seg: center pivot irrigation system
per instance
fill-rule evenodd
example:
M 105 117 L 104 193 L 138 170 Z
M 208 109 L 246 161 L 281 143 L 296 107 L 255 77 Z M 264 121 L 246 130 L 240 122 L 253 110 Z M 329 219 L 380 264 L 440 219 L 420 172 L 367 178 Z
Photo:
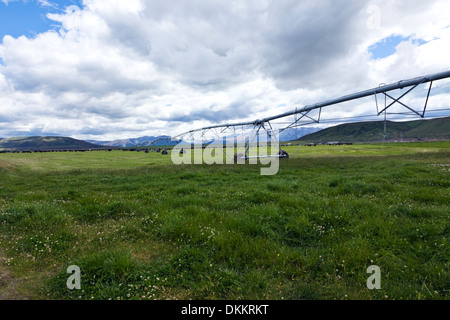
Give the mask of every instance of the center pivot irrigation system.
M 295 128 L 306 125 L 320 123 L 322 108 L 329 106 L 338 104 L 371 96 L 375 97 L 377 116 L 384 114 L 386 122 L 387 110 L 394 105 L 399 105 L 409 110 L 399 114 L 412 115 L 424 118 L 426 113 L 433 82 L 447 78 L 450 78 L 450 70 L 443 72 L 419 77 L 412 79 L 399 81 L 388 85 L 382 83 L 379 87 L 348 95 L 295 109 L 291 111 L 269 117 L 248 122 L 215 125 L 189 131 L 178 135 L 171 139 L 177 142 L 201 141 L 204 143 L 210 143 L 219 140 L 222 144 L 225 138 L 236 136 L 239 130 L 246 131 L 252 130 L 252 138 L 245 140 L 245 153 L 242 158 L 249 159 L 248 153 L 249 149 L 255 138 L 262 134 L 266 135 L 269 140 L 276 139 L 272 125 L 274 121 L 282 118 L 290 120 L 282 123 L 284 126 L 278 129 L 279 133 L 291 128 Z M 422 109 L 418 111 L 409 106 L 400 100 L 420 85 L 429 83 L 425 103 Z M 389 92 L 400 89 L 408 89 L 396 99 Z M 288 153 L 280 148 L 277 156 L 281 158 L 289 158 Z M 384 105 L 380 107 L 377 96 L 379 94 L 384 95 Z M 393 101 L 387 105 L 387 97 Z M 312 115 L 313 110 L 319 111 Z

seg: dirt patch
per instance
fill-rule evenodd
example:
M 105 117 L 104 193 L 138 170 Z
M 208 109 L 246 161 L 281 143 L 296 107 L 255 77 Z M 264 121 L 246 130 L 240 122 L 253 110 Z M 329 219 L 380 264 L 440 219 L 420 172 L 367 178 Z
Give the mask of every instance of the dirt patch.
M 11 168 L 11 165 L 9 163 L 2 161 L 0 161 L 0 168 L 4 168 L 7 169 Z
M 2 256 L 0 251 L 0 300 L 26 300 L 26 298 L 20 295 L 17 289 L 18 283 L 16 280 L 6 268 L 5 263 L 6 259 Z
M 8 174 L 10 173 L 14 173 L 15 167 L 15 165 L 14 165 L 9 162 L 5 161 L 0 161 L 0 173 L 4 173 Z

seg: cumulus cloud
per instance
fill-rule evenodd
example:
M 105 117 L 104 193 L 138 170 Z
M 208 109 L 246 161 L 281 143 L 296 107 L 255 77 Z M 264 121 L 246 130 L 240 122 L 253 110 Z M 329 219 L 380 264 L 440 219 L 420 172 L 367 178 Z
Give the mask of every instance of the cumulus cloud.
M 203 125 L 248 120 L 283 112 L 305 105 L 376 86 L 381 82 L 389 82 L 450 69 L 447 54 L 450 50 L 450 29 L 446 15 L 450 10 L 449 1 L 439 0 L 425 2 L 417 0 L 399 1 L 376 0 L 368 1 L 304 1 L 278 0 L 222 1 L 84 0 L 82 6 L 70 6 L 57 13 L 47 14 L 48 18 L 61 26 L 58 30 L 50 30 L 30 38 L 5 36 L 0 44 L 0 136 L 10 136 L 18 132 L 49 132 L 89 139 L 114 139 L 140 135 L 175 134 Z M 394 54 L 382 59 L 374 59 L 369 51 L 370 47 L 396 34 L 406 39 L 398 44 Z M 328 114 L 334 116 L 355 115 L 374 112 L 373 98 L 371 104 L 364 102 L 333 108 Z M 448 107 L 449 101 L 441 96 L 437 101 Z M 52 1 L 39 1 L 42 6 L 52 6 Z

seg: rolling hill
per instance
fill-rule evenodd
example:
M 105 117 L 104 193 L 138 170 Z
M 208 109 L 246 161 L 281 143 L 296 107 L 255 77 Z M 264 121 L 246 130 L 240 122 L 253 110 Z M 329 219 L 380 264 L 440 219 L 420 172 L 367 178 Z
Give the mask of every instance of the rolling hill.
M 91 149 L 106 148 L 103 146 L 101 146 L 84 141 L 71 138 L 67 137 L 47 136 L 33 136 L 31 137 L 24 137 L 8 138 L 0 140 L 0 149 L 15 150 L 21 151 L 26 150 L 82 150 Z
M 374 121 L 353 123 L 343 124 L 327 128 L 322 130 L 305 136 L 296 140 L 302 142 L 325 143 L 332 141 L 347 142 L 367 142 L 390 141 L 397 141 L 438 140 L 450 140 L 450 117 L 429 119 L 400 122 L 387 121 L 386 126 L 386 137 L 384 140 L 384 121 Z

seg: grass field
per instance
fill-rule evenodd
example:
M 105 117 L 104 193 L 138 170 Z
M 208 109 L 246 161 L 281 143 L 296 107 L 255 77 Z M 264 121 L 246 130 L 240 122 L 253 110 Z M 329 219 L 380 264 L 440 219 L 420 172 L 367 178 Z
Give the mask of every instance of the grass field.
M 169 156 L 154 153 L 113 151 L 66 153 L 0 154 L 0 276 L 0 297 L 39 299 L 315 299 L 448 299 L 450 287 L 449 264 L 450 142 L 301 147 L 293 159 L 281 161 L 278 175 L 260 176 L 260 165 L 173 165 Z M 82 290 L 68 290 L 66 269 L 71 265 L 78 265 L 82 272 Z M 368 290 L 366 268 L 375 264 L 381 268 L 381 290 Z M 298 147 L 286 147 L 291 156 Z

